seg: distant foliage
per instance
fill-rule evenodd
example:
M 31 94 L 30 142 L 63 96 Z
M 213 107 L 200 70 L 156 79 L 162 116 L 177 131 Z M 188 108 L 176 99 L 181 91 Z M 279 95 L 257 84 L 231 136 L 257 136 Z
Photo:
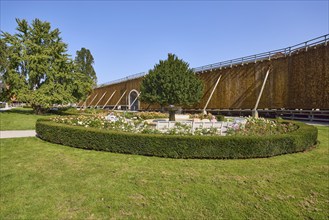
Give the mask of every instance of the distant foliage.
M 8 48 L 4 40 L 2 39 L 0 39 L 0 81 L 3 81 L 3 74 L 4 74 L 6 69 L 7 69 L 9 63 L 7 59 L 8 49 Z
M 82 76 L 79 82 L 80 84 L 81 85 L 76 85 L 74 89 L 74 96 L 78 98 L 78 100 L 85 100 L 87 97 L 89 93 L 85 93 L 84 89 L 91 87 L 95 87 L 97 84 L 97 78 L 96 73 L 93 66 L 94 64 L 94 58 L 90 51 L 84 47 L 82 48 L 76 52 L 76 56 L 74 62 L 74 70 L 75 74 L 79 74 Z
M 86 76 L 86 79 L 91 79 L 93 83 L 93 87 L 97 85 L 97 78 L 96 73 L 93 67 L 94 63 L 94 59 L 89 49 L 87 49 L 83 47 L 83 48 L 76 52 L 76 56 L 74 61 L 75 67 L 75 71 L 79 73 L 81 73 Z

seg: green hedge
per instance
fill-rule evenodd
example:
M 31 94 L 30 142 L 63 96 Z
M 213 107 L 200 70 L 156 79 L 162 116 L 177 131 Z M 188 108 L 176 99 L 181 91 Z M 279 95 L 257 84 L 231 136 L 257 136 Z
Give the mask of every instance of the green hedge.
M 317 140 L 317 129 L 313 126 L 307 125 L 303 123 L 295 122 L 299 127 L 296 131 L 286 134 L 271 136 L 257 137 L 239 136 L 182 136 L 168 135 L 140 134 L 103 130 L 92 128 L 87 128 L 56 123 L 45 119 L 38 119 L 36 126 L 36 131 L 39 137 L 47 141 L 51 142 L 79 148 L 107 151 L 112 152 L 155 156 L 175 158 L 220 158 L 224 159 L 233 158 L 245 158 L 268 157 L 283 154 L 303 151 L 315 145 Z

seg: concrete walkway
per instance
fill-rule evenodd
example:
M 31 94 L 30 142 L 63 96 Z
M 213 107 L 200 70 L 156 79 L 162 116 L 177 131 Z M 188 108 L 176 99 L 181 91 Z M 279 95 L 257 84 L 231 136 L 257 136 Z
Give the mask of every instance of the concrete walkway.
M 27 137 L 32 137 L 36 136 L 36 134 L 35 130 L 13 130 L 11 131 L 0 131 L 0 136 L 1 140 L 3 138 L 10 138 Z
M 304 122 L 306 121 L 300 121 L 310 125 L 321 126 L 329 126 L 329 122 L 306 122 L 308 121 Z

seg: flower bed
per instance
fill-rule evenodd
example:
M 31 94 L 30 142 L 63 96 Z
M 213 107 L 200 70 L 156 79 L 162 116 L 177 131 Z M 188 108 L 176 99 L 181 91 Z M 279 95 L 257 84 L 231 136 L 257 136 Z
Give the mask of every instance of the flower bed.
M 93 127 L 96 124 L 102 124 L 102 120 L 96 123 L 91 122 L 87 124 L 79 126 L 69 124 L 59 123 L 55 121 L 45 120 L 38 120 L 36 126 L 36 131 L 39 137 L 43 139 L 51 142 L 79 148 L 99 150 L 120 153 L 124 153 L 176 158 L 244 158 L 267 157 L 283 154 L 303 151 L 315 145 L 317 138 L 317 129 L 313 126 L 308 125 L 298 122 L 294 122 L 298 129 L 288 133 L 284 134 L 257 136 L 243 136 L 239 135 L 229 136 L 202 136 L 198 135 L 192 136 L 150 134 L 146 134 L 131 132 L 124 132 L 113 129 L 101 129 Z M 80 124 L 79 119 L 73 123 Z
M 119 114 L 115 115 L 112 113 L 115 120 L 108 120 L 105 115 L 95 115 L 65 116 L 61 116 L 50 119 L 56 122 L 70 125 L 96 128 L 109 130 L 129 132 L 140 133 L 174 135 L 208 135 L 210 136 L 219 135 L 222 133 L 216 128 L 199 128 L 193 129 L 191 125 L 178 122 L 176 122 L 174 127 L 166 130 L 157 130 L 139 117 L 132 117 L 128 119 Z M 294 131 L 299 127 L 289 121 L 284 123 L 276 120 L 270 120 L 263 118 L 257 118 L 249 117 L 245 119 L 246 123 L 227 123 L 228 128 L 226 134 L 234 136 L 249 136 L 251 135 L 256 136 L 271 135 L 282 134 Z
M 260 118 L 248 117 L 246 119 L 246 123 L 242 124 L 236 124 L 230 128 L 228 130 L 228 135 L 243 136 L 251 136 L 249 135 L 255 136 L 272 135 L 283 134 L 291 132 L 298 129 L 297 125 L 291 122 L 286 121 L 286 122 L 281 121 L 277 120 L 272 120 L 264 118 Z
M 65 116 L 61 116 L 50 119 L 55 122 L 64 124 L 68 125 L 97 128 L 100 129 L 118 131 L 138 133 L 151 134 L 176 135 L 209 135 L 211 136 L 215 135 L 219 135 L 218 129 L 214 128 L 200 128 L 193 130 L 191 126 L 181 123 L 177 122 L 174 127 L 167 130 L 158 130 L 153 126 L 149 125 L 148 122 L 143 120 L 136 117 L 132 119 L 128 119 L 118 114 L 115 117 L 116 120 L 107 120 L 106 116 L 98 115 L 93 115 Z

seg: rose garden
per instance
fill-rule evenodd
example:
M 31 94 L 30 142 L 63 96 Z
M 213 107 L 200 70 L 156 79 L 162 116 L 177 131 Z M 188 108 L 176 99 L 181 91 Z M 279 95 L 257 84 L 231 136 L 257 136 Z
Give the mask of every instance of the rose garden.
M 203 71 L 196 73 L 188 64 L 173 54 L 168 54 L 167 60 L 161 60 L 146 74 L 136 80 L 140 83 L 127 94 L 127 81 L 120 83 L 126 87 L 97 87 L 96 74 L 92 67 L 93 57 L 88 49 L 82 47 L 73 61 L 67 54 L 67 45 L 63 42 L 58 29 L 51 30 L 50 23 L 35 19 L 30 26 L 26 20 L 17 19 L 19 33 L 14 35 L 2 31 L 1 45 L 1 59 L 4 84 L 2 96 L 6 101 L 5 108 L 0 110 L 0 219 L 328 219 L 328 166 L 329 127 L 276 117 L 258 117 L 258 103 L 274 97 L 262 96 L 268 75 L 275 65 L 274 57 L 266 54 L 266 60 L 262 60 L 262 70 L 267 70 L 263 84 L 252 83 L 255 92 L 250 100 L 257 101 L 249 116 L 233 116 L 209 113 L 207 106 L 216 90 L 217 102 L 224 96 L 241 93 L 220 93 L 216 88 L 222 76 L 209 68 L 207 74 L 216 76 L 217 81 L 210 78 L 211 87 L 207 88 L 201 78 Z M 4 137 L 6 132 L 21 132 L 26 130 L 34 132 L 32 136 L 12 138 Z M 179 109 L 187 109 L 200 104 L 204 96 L 203 107 L 192 113 L 180 113 Z M 306 47 L 305 52 L 326 51 L 313 45 L 313 49 Z M 157 110 L 138 109 L 140 102 Z M 12 105 L 22 102 L 24 107 L 8 108 L 8 102 Z M 328 113 L 315 110 L 325 121 Z M 242 93 L 240 103 L 248 98 Z M 234 68 L 231 61 L 225 68 Z M 325 95 L 319 104 L 326 104 Z M 249 65 L 242 60 L 243 69 Z M 242 82 L 238 82 L 239 87 L 247 86 Z M 249 66 L 256 64 L 257 58 Z M 290 59 L 284 56 L 277 59 Z M 243 77 L 235 77 L 239 81 Z M 221 64 L 217 69 L 222 70 Z

